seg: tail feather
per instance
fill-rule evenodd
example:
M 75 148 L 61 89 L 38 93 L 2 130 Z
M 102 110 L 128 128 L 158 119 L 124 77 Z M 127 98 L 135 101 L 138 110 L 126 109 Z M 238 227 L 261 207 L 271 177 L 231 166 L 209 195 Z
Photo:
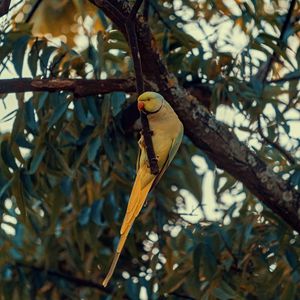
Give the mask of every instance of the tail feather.
M 108 273 L 105 278 L 103 282 L 103 286 L 107 286 L 108 283 L 113 274 L 121 253 L 126 241 L 128 235 L 136 217 L 137 217 L 142 208 L 145 201 L 148 193 L 152 185 L 153 180 L 141 190 L 137 188 L 140 187 L 140 182 L 137 177 L 134 185 L 133 190 L 131 194 L 127 210 L 122 226 L 121 231 L 121 235 L 119 243 L 113 260 Z
M 114 258 L 110 267 L 109 271 L 106 276 L 102 284 L 105 288 L 106 287 L 113 274 L 118 261 L 120 256 L 120 252 L 116 252 L 114 256 Z

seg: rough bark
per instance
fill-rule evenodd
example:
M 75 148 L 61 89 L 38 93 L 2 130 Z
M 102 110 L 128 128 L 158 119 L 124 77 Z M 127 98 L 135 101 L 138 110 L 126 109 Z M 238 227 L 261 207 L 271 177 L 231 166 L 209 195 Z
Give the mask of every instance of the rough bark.
M 158 51 L 154 47 L 153 38 L 149 26 L 140 15 L 136 21 L 136 25 L 141 56 L 143 72 L 148 81 L 152 83 L 153 90 L 159 91 L 171 104 L 183 123 L 185 128 L 185 132 L 195 145 L 201 149 L 215 162 L 217 166 L 225 170 L 241 182 L 260 200 L 281 217 L 294 229 L 300 233 L 300 211 L 299 207 L 300 199 L 300 193 L 295 190 L 290 184 L 272 171 L 272 167 L 268 165 L 263 161 L 251 150 L 244 144 L 240 142 L 236 136 L 222 123 L 215 120 L 214 116 L 209 113 L 195 98 L 179 85 L 174 75 L 168 72 L 159 55 Z M 119 10 L 126 18 L 130 12 L 131 8 L 128 2 L 115 0 L 108 1 L 104 0 L 89 0 L 103 10 L 106 15 L 113 21 L 122 33 L 126 36 L 126 32 L 124 24 L 120 18 L 116 18 L 115 8 Z

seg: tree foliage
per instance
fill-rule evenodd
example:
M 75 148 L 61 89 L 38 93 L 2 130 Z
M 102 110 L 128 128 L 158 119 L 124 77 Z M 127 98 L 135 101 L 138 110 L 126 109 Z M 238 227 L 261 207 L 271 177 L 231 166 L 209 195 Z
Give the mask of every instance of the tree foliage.
M 131 117 L 137 95 L 132 90 L 133 64 L 127 39 L 116 24 L 108 16 L 106 3 L 111 1 L 46 0 L 40 1 L 12 1 L 9 14 L 1 18 L 1 79 L 16 77 L 10 92 L 1 87 L 1 101 L 7 109 L 1 120 L 0 127 L 11 121 L 11 131 L 1 130 L 0 143 L 0 299 L 182 299 L 298 299 L 300 295 L 300 235 L 279 217 L 280 213 L 265 206 L 242 183 L 248 178 L 235 178 L 230 168 L 223 170 L 217 167 L 208 146 L 197 147 L 186 135 L 174 161 L 153 193 L 148 197 L 148 201 L 133 227 L 109 288 L 103 288 L 100 284 L 108 268 L 119 237 L 119 232 L 134 178 L 139 125 L 125 126 Z M 283 203 L 289 204 L 292 191 L 299 191 L 300 179 L 299 156 L 299 134 L 295 130 L 299 117 L 299 70 L 300 58 L 299 35 L 300 2 L 254 0 L 240 1 L 147 0 L 140 11 L 153 33 L 152 49 L 160 54 L 162 61 L 174 77 L 167 85 L 184 88 L 211 113 L 225 123 L 229 118 L 220 117 L 224 111 L 236 116 L 226 126 L 266 164 L 271 172 L 286 180 L 290 190 L 283 192 Z M 54 85 L 65 79 L 83 79 L 86 86 L 77 92 L 68 88 L 68 80 L 63 88 Z M 106 87 L 105 92 L 87 92 L 89 79 Z M 123 78 L 128 84 L 120 82 L 115 90 L 108 87 L 114 78 Z M 22 90 L 23 77 L 32 77 L 31 88 Z M 208 213 L 212 200 L 218 217 Z M 145 79 L 148 88 L 157 89 L 157 84 Z M 208 182 L 212 187 L 212 198 L 207 191 Z M 267 176 L 265 182 L 266 191 L 270 190 L 269 184 Z M 51 80 L 42 86 L 40 78 Z M 9 109 L 12 102 L 17 105 L 17 109 Z M 125 11 L 129 1 L 123 1 Z M 191 208 L 192 197 L 195 205 Z

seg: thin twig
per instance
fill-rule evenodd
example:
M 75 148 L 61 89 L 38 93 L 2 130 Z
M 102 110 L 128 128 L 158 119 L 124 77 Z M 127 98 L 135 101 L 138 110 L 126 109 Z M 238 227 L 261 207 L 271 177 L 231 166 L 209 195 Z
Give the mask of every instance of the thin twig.
M 183 299 L 193 300 L 197 299 L 190 296 L 184 295 L 180 293 L 175 292 L 171 292 L 170 294 L 169 292 L 169 295 L 173 295 L 174 296 L 179 298 L 177 299 Z
M 238 263 L 239 261 L 235 254 L 234 254 L 232 250 L 228 244 L 221 231 L 220 230 L 219 234 L 221 237 L 224 243 L 225 247 L 226 248 L 228 252 L 231 256 L 234 262 L 234 267 L 238 269 Z
M 267 83 L 282 83 L 292 81 L 300 80 L 300 76 L 299 74 L 295 74 L 295 75 L 283 77 L 283 78 L 268 80 L 264 81 Z
M 292 157 L 290 153 L 287 152 L 284 148 L 279 145 L 279 143 L 273 141 L 266 136 L 264 134 L 261 125 L 260 117 L 258 117 L 258 131 L 261 136 L 267 143 L 271 145 L 281 153 L 292 165 L 294 165 L 296 164 L 296 160 Z
M 144 84 L 142 68 L 140 55 L 139 53 L 138 42 L 136 33 L 135 22 L 137 12 L 143 1 L 144 0 L 137 0 L 134 5 L 130 13 L 125 25 L 132 56 L 136 78 L 136 89 L 139 95 L 144 92 Z M 150 169 L 152 174 L 157 175 L 159 171 L 157 160 L 153 146 L 152 138 L 152 134 L 150 130 L 149 123 L 147 117 L 148 116 L 141 111 L 140 115 L 142 126 L 142 134 L 144 138 Z
M 29 265 L 18 262 L 16 265 L 17 267 L 29 269 L 36 271 L 45 273 L 51 276 L 58 277 L 70 282 L 74 283 L 77 286 L 81 286 L 93 288 L 97 289 L 106 293 L 107 294 L 111 294 L 113 291 L 111 289 L 103 287 L 103 286 L 93 281 L 80 278 L 76 277 L 56 271 L 50 269 L 46 269 L 41 267 L 37 267 L 32 265 Z
M 163 24 L 164 25 L 170 30 L 172 30 L 172 28 L 168 22 L 166 21 L 165 20 L 161 15 L 159 10 L 155 4 L 153 3 L 150 4 L 152 8 L 157 15 L 158 18 Z
M 41 4 L 42 0 L 37 0 L 34 4 L 30 11 L 25 20 L 25 23 L 29 23 L 32 17 L 39 6 Z
M 281 31 L 280 36 L 276 44 L 278 46 L 280 46 L 280 43 L 283 41 L 284 37 L 289 25 L 290 25 L 290 21 L 296 2 L 296 0 L 291 0 L 289 9 L 282 27 Z M 274 50 L 272 55 L 271 55 L 266 63 L 266 64 L 263 65 L 262 69 L 257 72 L 257 74 L 261 74 L 259 76 L 262 80 L 262 82 L 265 82 L 268 75 L 271 67 L 274 61 L 277 57 L 278 55 L 275 50 Z
M 265 135 L 264 134 L 261 126 L 260 115 L 258 118 L 258 131 L 261 137 L 269 144 L 274 148 L 280 152 L 293 166 L 297 163 L 295 159 L 277 142 L 272 141 L 270 138 Z M 274 49 L 273 53 L 264 66 L 256 73 L 258 74 L 257 78 L 260 79 L 263 85 L 263 90 L 265 86 L 265 83 L 277 82 L 281 82 L 283 80 L 271 81 L 266 82 L 268 81 L 266 79 L 270 70 L 271 67 L 274 61 L 277 57 L 278 55 Z M 280 36 L 277 42 L 277 46 L 280 46 L 280 44 L 283 40 L 286 32 L 290 23 L 291 18 L 296 2 L 296 0 L 291 0 L 288 12 L 287 14 L 281 30 Z
M 144 0 L 137 0 L 134 5 L 130 13 L 129 18 L 129 19 L 134 21 L 136 17 L 138 11 L 143 1 Z
M 133 61 L 134 65 L 134 69 L 136 77 L 136 89 L 138 94 L 140 94 L 144 92 L 144 85 L 143 74 L 141 65 L 141 61 L 138 46 L 137 39 L 135 31 L 135 25 L 130 19 L 126 24 L 126 29 L 128 37 L 129 44 L 131 51 Z
M 147 23 L 149 16 L 149 10 L 150 2 L 149 0 L 146 0 L 144 1 L 143 14 L 144 19 Z

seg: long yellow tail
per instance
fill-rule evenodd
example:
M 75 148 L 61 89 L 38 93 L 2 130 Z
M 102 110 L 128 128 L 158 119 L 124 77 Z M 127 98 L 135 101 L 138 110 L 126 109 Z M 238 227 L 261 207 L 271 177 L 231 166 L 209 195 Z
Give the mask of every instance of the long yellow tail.
M 119 243 L 111 265 L 109 271 L 104 280 L 102 284 L 103 284 L 104 288 L 108 283 L 113 274 L 118 261 L 122 250 L 124 246 L 128 235 L 136 217 L 137 217 L 142 208 L 153 182 L 154 178 L 143 188 L 141 188 L 141 178 L 140 174 L 138 174 L 135 181 L 131 194 L 127 208 L 126 214 L 124 218 L 120 233 L 121 235 Z

